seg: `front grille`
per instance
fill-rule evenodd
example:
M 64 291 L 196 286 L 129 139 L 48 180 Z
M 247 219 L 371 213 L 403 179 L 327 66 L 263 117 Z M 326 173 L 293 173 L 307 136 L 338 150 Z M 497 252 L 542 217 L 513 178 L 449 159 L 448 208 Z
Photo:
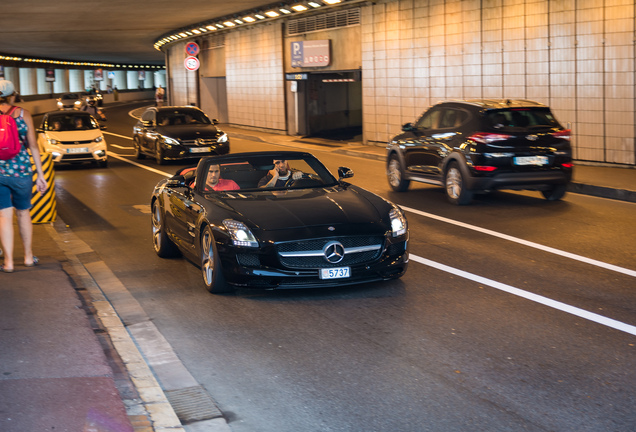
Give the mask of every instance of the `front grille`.
M 215 139 L 199 139 L 195 140 L 181 140 L 181 144 L 188 146 L 208 146 L 217 144 L 217 140 Z
M 84 140 L 80 141 L 60 141 L 59 144 L 64 145 L 72 145 L 89 144 L 93 143 L 93 140 Z
M 248 254 L 240 253 L 242 254 L 237 254 L 237 259 L 240 265 L 246 267 L 256 267 L 260 266 L 260 260 L 257 254 Z
M 352 237 L 336 237 L 306 240 L 306 241 L 278 243 L 276 247 L 279 259 L 282 265 L 288 268 L 322 268 L 348 266 L 363 264 L 377 259 L 381 254 L 384 242 L 384 236 L 356 236 Z M 326 244 L 333 241 L 336 241 L 342 244 L 345 250 L 344 256 L 342 260 L 336 263 L 329 263 L 322 252 Z M 294 253 L 302 255 L 304 252 L 313 256 L 293 256 Z M 283 256 L 287 254 L 292 256 Z
M 92 160 L 94 159 L 91 153 L 81 153 L 79 154 L 67 154 L 63 155 L 61 160 L 63 161 L 74 160 Z

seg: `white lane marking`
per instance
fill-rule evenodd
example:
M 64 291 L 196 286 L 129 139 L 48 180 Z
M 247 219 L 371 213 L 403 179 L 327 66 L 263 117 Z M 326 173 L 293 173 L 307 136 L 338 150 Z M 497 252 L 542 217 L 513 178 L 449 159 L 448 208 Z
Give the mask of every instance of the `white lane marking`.
M 134 149 L 133 147 L 126 146 L 122 146 L 114 144 L 110 144 L 111 147 L 115 147 L 115 148 L 127 150 Z
M 130 160 L 123 156 L 109 151 L 108 154 L 109 157 L 113 157 L 120 160 L 131 164 L 138 167 L 149 171 L 155 173 L 159 174 L 166 177 L 172 177 L 173 174 L 167 173 L 138 163 Z
M 631 325 L 594 313 L 542 296 L 535 294 L 489 279 L 457 269 L 411 254 L 409 259 L 424 265 L 474 281 L 480 284 L 486 285 L 494 288 L 541 304 L 579 317 L 594 322 L 634 335 L 636 335 L 636 326 Z
M 103 134 L 111 135 L 117 137 L 126 139 L 130 140 L 134 139 L 131 137 L 122 135 L 113 133 L 111 132 L 102 131 Z
M 402 209 L 419 215 L 455 225 L 514 242 L 561 256 L 617 272 L 625 274 L 629 276 L 636 277 L 636 271 L 607 263 L 582 256 L 532 242 L 487 229 L 457 221 L 404 206 L 400 206 Z

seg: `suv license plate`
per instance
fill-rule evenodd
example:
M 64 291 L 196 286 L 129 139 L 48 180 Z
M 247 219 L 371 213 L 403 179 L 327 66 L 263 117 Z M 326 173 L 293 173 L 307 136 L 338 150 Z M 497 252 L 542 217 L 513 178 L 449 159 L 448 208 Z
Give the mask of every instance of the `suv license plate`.
M 210 152 L 212 148 L 208 147 L 196 147 L 194 148 L 190 148 L 190 152 L 193 153 L 203 153 Z
M 328 268 L 320 269 L 320 279 L 329 279 L 346 278 L 350 277 L 350 267 L 344 267 L 340 268 Z
M 514 165 L 547 165 L 549 161 L 547 156 L 526 156 L 524 157 L 514 157 Z

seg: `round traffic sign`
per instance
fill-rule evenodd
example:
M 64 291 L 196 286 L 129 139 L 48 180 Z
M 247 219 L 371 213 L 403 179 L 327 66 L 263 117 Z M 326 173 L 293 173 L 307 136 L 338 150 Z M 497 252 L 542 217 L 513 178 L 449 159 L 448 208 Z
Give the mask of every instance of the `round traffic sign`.
M 188 43 L 187 43 L 185 48 L 187 55 L 191 56 L 195 56 L 199 54 L 199 45 L 195 42 L 190 42 Z
M 185 59 L 184 64 L 186 69 L 190 71 L 195 71 L 199 68 L 200 64 L 199 59 L 193 56 L 190 56 Z

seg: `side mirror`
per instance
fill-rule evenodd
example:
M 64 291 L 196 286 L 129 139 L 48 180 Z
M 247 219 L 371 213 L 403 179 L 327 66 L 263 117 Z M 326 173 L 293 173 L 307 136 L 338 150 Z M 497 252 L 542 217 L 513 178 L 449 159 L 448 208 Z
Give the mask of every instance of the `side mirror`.
M 219 124 L 219 123 L 218 119 L 212 119 L 212 124 L 215 125 Z
M 354 176 L 354 171 L 347 167 L 339 167 L 338 170 L 339 181 L 344 180 L 342 179 L 350 178 Z
M 142 125 L 146 127 L 152 127 L 154 124 L 155 123 L 151 120 L 147 120 L 149 121 L 142 121 Z
M 174 176 L 167 181 L 166 186 L 169 187 L 175 188 L 176 187 L 186 187 L 186 184 L 184 176 L 180 175 L 176 175 L 178 176 Z
M 409 122 L 410 123 L 407 123 L 402 126 L 402 130 L 406 132 L 411 131 L 415 129 L 413 123 Z
M 36 131 L 36 133 L 44 133 L 44 130 L 41 128 L 37 128 Z
M 100 124 L 100 130 L 107 130 L 107 126 L 105 125 Z

